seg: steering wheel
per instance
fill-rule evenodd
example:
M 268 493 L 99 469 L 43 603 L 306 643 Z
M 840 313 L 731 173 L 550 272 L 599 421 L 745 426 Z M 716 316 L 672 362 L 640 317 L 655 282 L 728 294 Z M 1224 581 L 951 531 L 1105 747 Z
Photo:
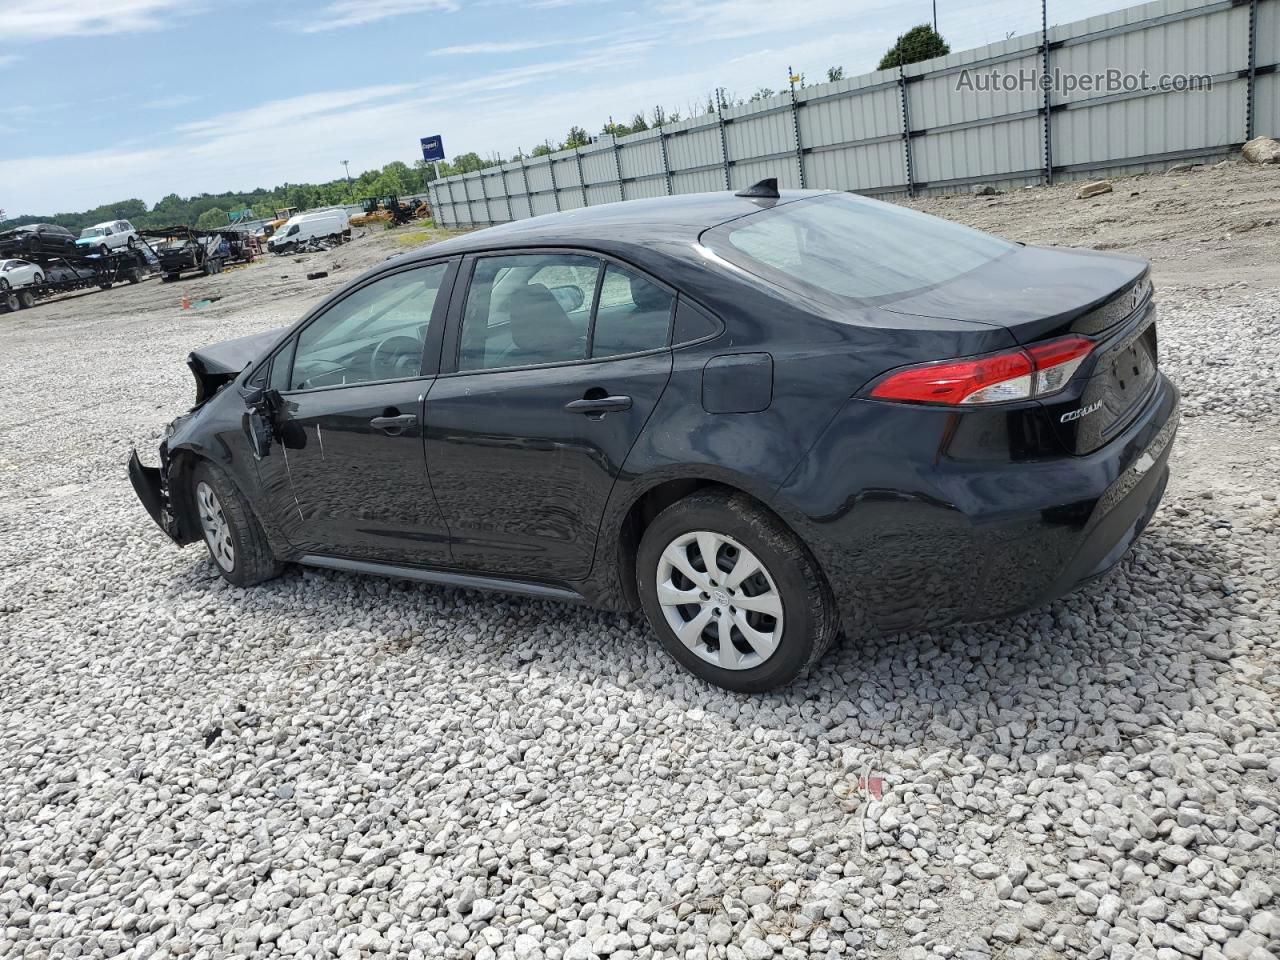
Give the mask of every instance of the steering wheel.
M 370 369 L 373 379 L 380 380 L 416 376 L 421 370 L 423 344 L 415 338 L 403 335 L 394 335 L 378 343 L 370 357 Z

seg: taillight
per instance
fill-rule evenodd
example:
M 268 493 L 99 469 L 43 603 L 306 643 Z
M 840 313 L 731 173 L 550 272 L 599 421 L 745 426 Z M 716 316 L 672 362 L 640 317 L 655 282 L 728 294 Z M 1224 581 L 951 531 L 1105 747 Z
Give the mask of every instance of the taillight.
M 1050 395 L 1063 389 L 1093 349 L 1094 342 L 1084 337 L 1069 336 L 1028 347 L 972 359 L 928 363 L 906 368 L 892 374 L 873 387 L 868 395 L 878 399 L 910 403 L 953 405 L 987 404 L 1031 399 Z

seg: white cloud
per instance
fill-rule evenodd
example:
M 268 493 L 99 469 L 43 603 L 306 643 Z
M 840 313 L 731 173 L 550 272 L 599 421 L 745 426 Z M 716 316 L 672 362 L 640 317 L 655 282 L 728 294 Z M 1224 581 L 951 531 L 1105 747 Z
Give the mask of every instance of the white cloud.
M 311 33 L 362 25 L 407 14 L 456 11 L 459 7 L 456 0 L 335 0 L 308 17 L 307 21 L 299 25 L 303 32 Z
M 199 96 L 186 94 L 180 94 L 156 99 L 141 103 L 140 107 L 144 109 L 170 109 L 196 102 L 201 98 Z
M 19 56 L 11 54 L 0 54 L 0 68 L 3 68 L 17 62 L 21 59 Z
M 582 37 L 566 39 L 513 41 L 505 42 L 482 42 L 442 47 L 431 51 L 433 55 L 480 55 L 513 53 L 559 46 L 566 46 L 596 42 L 599 37 Z
M 294 123 L 321 118 L 336 112 L 392 97 L 403 96 L 415 90 L 416 86 L 409 84 L 388 84 L 371 86 L 340 91 L 321 92 L 268 102 L 248 109 L 221 114 L 213 117 L 180 125 L 177 129 L 183 133 L 210 138 L 225 137 L 252 132 L 273 131 Z
M 6 0 L 0 7 L 0 36 L 9 41 L 33 41 L 59 37 L 104 35 L 154 30 L 167 26 L 167 15 L 178 12 L 191 13 L 192 4 L 176 0 L 116 0 L 88 3 L 83 0 Z

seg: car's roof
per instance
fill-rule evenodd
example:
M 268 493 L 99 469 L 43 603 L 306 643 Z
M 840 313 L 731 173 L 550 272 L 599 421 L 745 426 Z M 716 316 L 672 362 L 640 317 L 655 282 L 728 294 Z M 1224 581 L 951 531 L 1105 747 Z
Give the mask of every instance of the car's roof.
M 673 241 L 693 242 L 708 228 L 773 206 L 831 192 L 812 190 L 782 190 L 777 200 L 744 198 L 729 192 L 686 194 L 616 202 L 547 214 L 496 225 L 431 245 L 421 252 L 426 256 L 516 246 L 606 245 L 612 247 L 622 244 L 644 245 Z

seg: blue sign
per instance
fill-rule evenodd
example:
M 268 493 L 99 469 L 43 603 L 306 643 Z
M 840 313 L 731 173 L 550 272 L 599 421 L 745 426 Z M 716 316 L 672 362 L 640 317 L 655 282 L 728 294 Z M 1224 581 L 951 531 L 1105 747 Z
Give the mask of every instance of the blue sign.
M 445 157 L 441 136 L 433 136 L 420 138 L 420 142 L 424 161 L 432 161 L 443 160 Z

